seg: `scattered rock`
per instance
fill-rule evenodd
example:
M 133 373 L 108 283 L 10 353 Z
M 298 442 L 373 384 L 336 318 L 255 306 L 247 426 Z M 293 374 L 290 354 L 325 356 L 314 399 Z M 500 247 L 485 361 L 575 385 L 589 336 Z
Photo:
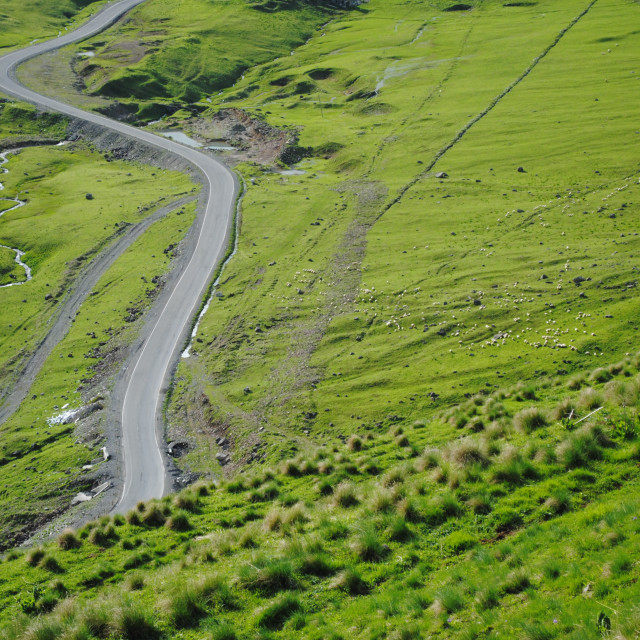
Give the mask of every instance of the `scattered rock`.
M 522 173 L 526 173 L 525 169 L 521 166 L 520 165 L 517 169 L 517 172 Z
M 449 177 L 447 173 L 445 172 L 439 172 L 435 174 L 435 177 L 440 179 L 444 179 Z

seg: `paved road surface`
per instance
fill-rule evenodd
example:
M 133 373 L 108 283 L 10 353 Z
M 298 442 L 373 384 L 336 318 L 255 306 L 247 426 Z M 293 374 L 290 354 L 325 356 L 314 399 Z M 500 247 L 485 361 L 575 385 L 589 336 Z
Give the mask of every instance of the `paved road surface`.
M 128 383 L 124 394 L 122 410 L 122 443 L 124 459 L 124 490 L 115 510 L 124 513 L 139 501 L 163 496 L 166 490 L 167 480 L 162 453 L 161 414 L 163 390 L 168 382 L 172 365 L 177 358 L 192 317 L 196 311 L 215 267 L 225 252 L 232 222 L 237 186 L 234 175 L 218 161 L 194 149 L 96 114 L 86 112 L 30 90 L 17 81 L 15 71 L 17 65 L 38 55 L 87 38 L 107 28 L 126 12 L 145 0 L 124 0 L 109 4 L 79 29 L 51 40 L 0 57 L 0 91 L 44 108 L 101 126 L 180 156 L 198 168 L 204 176 L 208 197 L 196 248 L 144 344 L 127 371 Z

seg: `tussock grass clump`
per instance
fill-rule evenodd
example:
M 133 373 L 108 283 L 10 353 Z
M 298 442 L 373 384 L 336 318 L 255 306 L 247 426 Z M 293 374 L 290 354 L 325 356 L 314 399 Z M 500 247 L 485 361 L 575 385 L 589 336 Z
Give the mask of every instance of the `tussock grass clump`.
M 190 491 L 188 492 L 183 492 L 176 495 L 173 500 L 173 506 L 186 512 L 194 513 L 198 511 L 200 504 L 198 495 L 195 493 Z
M 318 465 L 312 460 L 304 459 L 300 464 L 300 470 L 301 474 L 306 476 L 309 475 L 314 475 L 318 473 Z
M 531 581 L 527 572 L 523 569 L 519 569 L 508 574 L 503 584 L 502 588 L 505 593 L 512 594 L 516 594 L 525 590 L 531 586 Z
M 362 450 L 363 444 L 362 440 L 358 435 L 352 434 L 347 440 L 346 444 L 347 448 L 351 451 L 358 452 Z
M 258 626 L 272 630 L 281 629 L 289 618 L 303 609 L 298 597 L 291 594 L 287 594 L 275 602 L 267 606 L 258 617 Z
M 277 531 L 282 527 L 283 523 L 283 513 L 281 509 L 273 509 L 264 516 L 263 522 L 263 528 L 267 531 Z
M 357 495 L 355 486 L 350 482 L 344 481 L 337 486 L 334 492 L 334 504 L 340 507 L 345 508 L 353 507 L 359 504 L 359 499 Z
M 481 493 L 482 494 L 477 494 L 469 498 L 467 502 L 467 506 L 472 509 L 473 512 L 480 515 L 484 515 L 491 512 L 491 499 L 487 494 Z
M 388 513 L 393 509 L 395 504 L 398 499 L 398 492 L 393 490 L 382 487 L 377 487 L 374 491 L 369 503 L 370 509 L 375 512 Z
M 389 488 L 395 485 L 402 484 L 404 483 L 407 477 L 408 473 L 408 469 L 404 466 L 396 466 L 385 473 L 381 480 L 382 486 Z
M 581 391 L 578 400 L 578 406 L 583 409 L 590 411 L 602 406 L 604 402 L 601 394 L 590 386 Z
M 575 468 L 588 465 L 592 461 L 601 459 L 603 456 L 602 447 L 610 446 L 611 442 L 600 428 L 592 425 L 585 425 L 578 430 L 557 446 L 556 451 L 558 459 L 568 468 Z
M 234 607 L 234 600 L 229 587 L 225 580 L 219 576 L 212 575 L 186 585 L 178 586 L 166 602 L 165 606 L 169 622 L 179 629 L 195 627 L 204 616 L 211 610 L 229 609 Z
M 115 611 L 112 628 L 114 636 L 129 640 L 155 640 L 160 637 L 160 630 L 156 626 L 152 616 L 139 604 L 127 602 L 120 607 Z
M 441 524 L 450 518 L 460 516 L 463 510 L 461 505 L 453 493 L 446 492 L 433 498 L 426 507 L 424 519 L 427 523 L 433 526 Z
M 638 392 L 638 386 L 633 382 L 627 383 L 620 380 L 611 380 L 605 385 L 603 390 L 606 401 L 614 405 L 627 407 L 631 407 L 638 404 L 639 397 Z
M 575 405 L 571 399 L 565 398 L 554 408 L 551 415 L 553 420 L 559 420 L 566 419 L 570 417 L 575 417 L 576 413 L 576 409 Z
M 526 480 L 531 480 L 536 479 L 541 475 L 536 467 L 528 460 L 518 450 L 513 447 L 507 447 L 503 452 L 499 463 L 494 466 L 490 474 L 490 480 L 495 483 L 502 482 L 509 484 L 516 485 L 522 484 Z
M 298 464 L 295 460 L 286 460 L 282 465 L 280 470 L 283 475 L 291 477 L 300 477 L 302 474 L 300 468 Z
M 289 525 L 302 525 L 308 522 L 309 519 L 306 508 L 303 502 L 298 502 L 289 509 L 283 513 L 282 519 L 284 524 Z
M 62 573 L 65 571 L 57 559 L 53 555 L 46 554 L 41 560 L 38 565 L 40 567 L 52 573 Z
M 431 448 L 427 448 L 417 459 L 414 464 L 415 471 L 422 472 L 432 469 L 438 466 L 441 460 L 441 456 L 438 449 Z
M 236 494 L 241 493 L 247 490 L 247 486 L 244 479 L 238 479 L 228 483 L 225 487 L 228 493 Z
M 547 419 L 545 414 L 538 407 L 531 407 L 518 412 L 514 417 L 514 425 L 516 429 L 522 433 L 529 434 L 547 424 Z
M 31 566 L 34 567 L 38 565 L 45 555 L 45 550 L 41 547 L 37 547 L 28 551 L 25 558 L 26 563 Z
M 432 611 L 437 615 L 441 615 L 444 613 L 453 613 L 463 608 L 465 603 L 462 591 L 456 587 L 450 586 L 444 586 L 436 592 L 434 600 L 431 606 Z
M 378 562 L 384 559 L 390 551 L 389 547 L 383 543 L 375 527 L 370 525 L 362 529 L 354 541 L 352 547 L 353 550 L 360 559 L 369 562 Z
M 478 610 L 481 611 L 492 609 L 498 606 L 500 598 L 498 587 L 491 585 L 478 592 L 475 599 Z
M 327 475 L 333 472 L 334 466 L 330 460 L 323 460 L 318 463 L 318 471 L 320 474 Z
M 589 376 L 589 381 L 595 383 L 604 383 L 609 381 L 612 377 L 612 373 L 606 368 L 596 368 Z
M 142 566 L 147 563 L 152 559 L 149 553 L 145 552 L 136 552 L 128 557 L 124 562 L 122 567 L 126 570 L 128 570 Z
M 145 584 L 144 576 L 140 573 L 133 573 L 126 578 L 125 584 L 125 588 L 130 591 L 139 591 L 144 588 Z
M 181 532 L 189 531 L 192 527 L 192 526 L 187 513 L 183 511 L 179 511 L 173 515 L 168 518 L 165 523 L 165 526 L 172 531 Z
M 148 527 L 159 527 L 165 525 L 166 517 L 163 511 L 158 504 L 153 503 L 148 505 L 141 517 L 141 523 Z
M 586 383 L 586 374 L 578 374 L 571 377 L 567 382 L 567 388 L 576 391 L 581 389 Z
M 410 442 L 407 436 L 403 434 L 395 438 L 395 442 L 396 446 L 404 448 L 410 446 Z
M 459 467 L 466 468 L 474 465 L 478 465 L 483 467 L 488 465 L 489 461 L 478 442 L 471 437 L 467 437 L 452 443 L 445 451 L 445 457 Z
M 82 541 L 77 537 L 73 529 L 67 528 L 58 536 L 57 541 L 59 548 L 63 550 L 69 550 L 78 548 L 82 545 Z
M 142 522 L 140 514 L 138 510 L 130 510 L 126 515 L 126 520 L 129 525 L 134 526 L 141 526 Z
M 398 542 L 406 542 L 414 537 L 414 533 L 408 525 L 406 519 L 400 515 L 391 518 L 387 527 L 386 532 L 390 540 Z
M 396 509 L 396 513 L 401 517 L 409 522 L 414 523 L 422 522 L 424 519 L 424 515 L 421 509 L 415 500 L 404 498 L 398 502 Z
M 338 574 L 331 584 L 332 588 L 341 590 L 352 596 L 365 595 L 370 591 L 369 586 L 366 582 L 354 568 L 349 567 Z
M 326 553 L 316 551 L 304 554 L 301 559 L 299 569 L 300 573 L 304 575 L 311 575 L 319 577 L 327 577 L 335 574 L 337 568 Z
M 562 489 L 555 492 L 548 498 L 544 502 L 543 507 L 548 514 L 553 515 L 559 515 L 567 512 L 571 510 L 571 497 L 568 491 Z
M 275 559 L 262 562 L 258 561 L 254 564 L 250 565 L 246 565 L 241 568 L 239 574 L 239 584 L 250 591 L 258 592 L 263 595 L 273 595 L 280 591 L 296 589 L 299 584 L 295 574 L 294 568 L 291 562 L 285 559 Z

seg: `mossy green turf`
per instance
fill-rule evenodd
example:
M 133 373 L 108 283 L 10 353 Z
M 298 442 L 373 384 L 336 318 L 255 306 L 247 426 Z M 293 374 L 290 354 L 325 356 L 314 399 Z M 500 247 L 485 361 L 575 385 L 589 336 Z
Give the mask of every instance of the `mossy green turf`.
M 82 49 L 94 52 L 93 56 L 78 64 L 77 68 L 90 93 L 131 101 L 139 101 L 140 116 L 164 115 L 166 108 L 153 103 L 196 102 L 212 92 L 230 85 L 248 68 L 271 59 L 277 54 L 287 54 L 310 36 L 316 26 L 329 19 L 331 12 L 325 8 L 304 2 L 290 3 L 282 10 L 271 12 L 259 11 L 245 0 L 217 0 L 213 2 L 202 0 L 156 0 L 143 4 L 128 15 L 127 19 L 108 31 L 82 44 Z
M 386 434 L 362 431 L 361 436 L 272 467 L 267 466 L 220 486 L 204 483 L 155 504 L 141 505 L 125 519 L 106 517 L 39 549 L 8 554 L 0 567 L 0 620 L 6 637 L 163 638 L 411 638 L 563 638 L 596 640 L 610 627 L 611 637 L 631 639 L 640 631 L 637 549 L 640 531 L 638 490 L 640 359 L 638 355 L 570 381 L 562 377 L 541 380 L 525 390 L 519 385 L 476 397 L 459 409 L 485 418 L 499 409 L 502 417 L 486 428 L 459 428 L 440 419 L 393 426 Z M 523 428 L 522 414 L 534 411 L 547 422 L 530 431 Z M 551 416 L 573 405 L 572 418 L 557 422 Z M 594 396 L 602 410 L 589 418 L 587 405 Z
M 57 0 L 53 3 L 49 0 L 3 0 L 2 6 L 0 10 L 0 23 L 2 27 L 0 34 L 0 55 L 6 51 L 16 46 L 28 44 L 35 39 L 44 39 L 56 36 L 63 28 L 72 27 L 83 20 L 102 3 L 91 0 Z
M 282 435 L 318 442 L 397 416 L 407 419 L 508 379 L 532 380 L 545 373 L 569 373 L 635 349 L 638 337 L 637 297 L 638 259 L 638 149 L 640 137 L 634 117 L 640 86 L 634 65 L 640 43 L 630 26 L 639 14 L 634 2 L 539 2 L 534 5 L 508 6 L 501 2 L 481 2 L 472 11 L 446 12 L 425 2 L 372 2 L 333 22 L 293 54 L 251 71 L 233 89 L 213 97 L 214 108 L 239 106 L 279 126 L 297 128 L 308 157 L 299 164 L 305 175 L 281 175 L 242 165 L 249 187 L 243 203 L 239 251 L 224 271 L 220 291 L 201 323 L 195 357 L 179 366 L 171 421 L 192 426 L 196 441 L 204 423 L 230 428 L 238 444 L 262 426 L 269 456 L 282 456 Z M 192 460 L 199 470 L 216 472 L 210 456 Z M 246 459 L 248 450 L 238 446 L 235 458 Z M 202 392 L 211 400 L 202 408 Z

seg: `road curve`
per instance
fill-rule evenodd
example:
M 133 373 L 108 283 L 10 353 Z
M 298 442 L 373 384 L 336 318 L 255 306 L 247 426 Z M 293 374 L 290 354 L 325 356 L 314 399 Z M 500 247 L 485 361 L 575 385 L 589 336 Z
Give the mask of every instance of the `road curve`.
M 167 489 L 167 476 L 162 453 L 161 413 L 163 393 L 190 325 L 215 268 L 225 253 L 232 224 L 237 182 L 233 173 L 220 162 L 194 149 L 97 114 L 86 112 L 30 90 L 18 82 L 15 71 L 18 65 L 34 57 L 95 35 L 110 26 L 125 13 L 145 0 L 123 0 L 107 5 L 80 28 L 57 38 L 10 53 L 0 58 L 0 91 L 50 111 L 55 111 L 108 129 L 181 157 L 199 170 L 204 177 L 207 199 L 195 249 L 143 344 L 129 366 L 121 413 L 124 466 L 124 489 L 114 511 L 124 512 L 132 508 L 138 501 L 161 497 Z

